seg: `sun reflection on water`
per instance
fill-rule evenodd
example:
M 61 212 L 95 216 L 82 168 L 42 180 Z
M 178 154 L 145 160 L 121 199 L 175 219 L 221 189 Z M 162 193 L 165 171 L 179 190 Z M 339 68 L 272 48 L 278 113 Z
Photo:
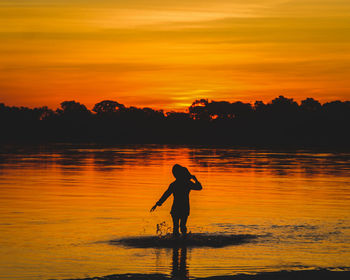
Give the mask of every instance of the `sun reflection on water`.
M 2 237 L 0 244 L 1 275 L 6 278 L 29 279 L 74 278 L 122 273 L 162 273 L 192 277 L 309 267 L 350 267 L 350 224 L 348 218 L 350 212 L 349 153 L 319 153 L 312 151 L 281 151 L 195 147 L 141 146 L 107 147 L 65 145 L 57 147 L 17 148 L 0 154 L 0 229 Z M 203 191 L 191 193 L 191 213 L 188 224 L 191 233 L 230 234 L 247 234 L 260 235 L 257 240 L 242 245 L 219 248 L 126 248 L 110 245 L 108 241 L 123 237 L 156 235 L 156 225 L 164 222 L 170 226 L 170 201 L 151 215 L 148 210 L 172 181 L 171 168 L 175 162 L 185 166 L 203 183 Z

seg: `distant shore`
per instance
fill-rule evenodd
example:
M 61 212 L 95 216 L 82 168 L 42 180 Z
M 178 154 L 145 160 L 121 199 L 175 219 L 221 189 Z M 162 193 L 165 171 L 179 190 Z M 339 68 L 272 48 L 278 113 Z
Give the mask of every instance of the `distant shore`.
M 244 274 L 230 275 L 195 278 L 191 277 L 191 279 L 200 280 L 268 280 L 299 280 L 304 279 L 311 280 L 315 279 L 320 280 L 345 280 L 350 279 L 350 270 L 333 271 L 324 269 L 318 269 L 316 270 L 286 271 L 270 272 L 265 272 L 252 275 L 248 274 Z M 95 277 L 76 279 L 65 279 L 68 280 L 159 280 L 180 279 L 182 280 L 189 279 L 189 277 L 180 275 L 173 277 L 162 274 L 116 274 L 100 277 Z
M 7 106 L 0 102 L 0 120 L 3 125 L 0 143 L 42 144 L 47 143 L 89 143 L 112 144 L 195 144 L 218 145 L 233 145 L 243 147 L 270 147 L 349 148 L 350 138 L 350 130 L 345 128 L 350 119 L 350 101 L 342 101 L 336 100 L 322 104 L 313 98 L 308 98 L 298 103 L 291 98 L 280 96 L 267 103 L 258 100 L 253 104 L 240 102 L 216 101 L 210 101 L 206 99 L 199 99 L 194 101 L 185 112 L 166 112 L 149 108 L 128 107 L 115 101 L 105 100 L 97 103 L 91 111 L 85 105 L 75 101 L 63 101 L 60 108 L 53 110 L 46 107 L 32 108 Z

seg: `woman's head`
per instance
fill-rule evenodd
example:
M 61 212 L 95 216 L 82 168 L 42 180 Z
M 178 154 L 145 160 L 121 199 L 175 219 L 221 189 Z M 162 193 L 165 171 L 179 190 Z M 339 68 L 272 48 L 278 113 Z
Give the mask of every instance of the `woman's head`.
M 191 175 L 187 168 L 182 166 L 178 164 L 175 164 L 172 169 L 172 172 L 175 178 L 181 180 L 189 180 L 191 177 Z

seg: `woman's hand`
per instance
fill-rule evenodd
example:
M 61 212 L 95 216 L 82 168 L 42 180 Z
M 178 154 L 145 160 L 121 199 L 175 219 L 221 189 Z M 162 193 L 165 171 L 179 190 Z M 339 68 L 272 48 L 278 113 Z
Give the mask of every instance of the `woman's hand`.
M 196 176 L 192 175 L 191 178 L 191 180 L 193 180 L 191 185 L 191 189 L 196 190 L 201 190 L 202 188 L 202 187 L 201 183 L 197 180 Z
M 152 212 L 156 209 L 157 205 L 156 203 L 150 210 L 150 212 Z

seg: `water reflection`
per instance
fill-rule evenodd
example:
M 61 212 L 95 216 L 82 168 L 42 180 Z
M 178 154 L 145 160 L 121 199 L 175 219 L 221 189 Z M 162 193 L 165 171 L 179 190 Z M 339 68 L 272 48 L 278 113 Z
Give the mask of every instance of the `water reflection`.
M 324 153 L 312 151 L 286 151 L 222 148 L 167 146 L 95 146 L 58 145 L 54 146 L 0 148 L 0 230 L 2 238 L 0 242 L 2 277 L 8 279 L 54 279 L 81 278 L 86 275 L 106 275 L 110 273 L 165 273 L 181 279 L 212 276 L 215 262 L 215 273 L 248 272 L 270 269 L 288 269 L 292 266 L 301 265 L 324 267 L 348 266 L 350 258 L 350 227 L 349 223 L 350 203 L 350 153 Z M 149 215 L 149 208 L 172 179 L 170 171 L 175 161 L 187 166 L 202 179 L 205 190 L 191 197 L 192 213 L 189 222 L 189 230 L 195 233 L 247 234 L 270 235 L 262 242 L 217 249 L 198 248 L 192 249 L 179 247 L 166 250 L 112 248 L 109 244 L 102 245 L 96 242 L 125 237 L 154 235 L 156 224 L 164 222 L 171 224 L 169 215 L 171 202 L 154 215 Z
M 187 249 L 186 245 L 181 247 L 175 247 L 171 250 L 173 250 L 172 255 L 172 267 L 171 274 L 172 278 L 177 279 L 185 280 L 189 279 L 189 272 L 187 264 Z
M 281 151 L 261 149 L 235 149 L 231 148 L 199 149 L 194 148 L 189 151 L 189 156 L 193 162 L 203 167 L 216 167 L 220 166 L 221 169 L 226 170 L 231 168 L 244 169 L 250 169 L 256 172 L 268 172 L 276 175 L 285 176 L 294 173 L 304 173 L 308 175 L 331 174 L 341 174 L 350 170 L 349 160 L 350 154 L 342 152 L 331 152 L 327 153 L 311 150 L 299 150 Z
M 160 161 L 164 161 L 169 162 L 175 160 L 179 153 L 185 153 L 192 163 L 206 169 L 215 167 L 225 171 L 233 168 L 244 170 L 248 169 L 256 173 L 268 173 L 279 176 L 287 176 L 293 174 L 301 173 L 310 176 L 334 174 L 340 175 L 350 171 L 350 154 L 342 152 L 324 152 L 309 150 L 275 151 L 276 150 L 256 149 L 214 148 L 196 147 L 166 146 L 127 146 L 113 147 L 90 145 L 81 146 L 69 145 L 61 145 L 59 146 L 19 147 L 11 146 L 2 148 L 0 152 L 0 169 L 21 165 L 22 167 L 35 165 L 42 165 L 55 164 L 64 169 L 82 169 L 88 165 L 93 165 L 96 170 L 105 171 L 112 170 L 116 168 L 139 163 L 141 160 L 144 164 L 151 165 Z

